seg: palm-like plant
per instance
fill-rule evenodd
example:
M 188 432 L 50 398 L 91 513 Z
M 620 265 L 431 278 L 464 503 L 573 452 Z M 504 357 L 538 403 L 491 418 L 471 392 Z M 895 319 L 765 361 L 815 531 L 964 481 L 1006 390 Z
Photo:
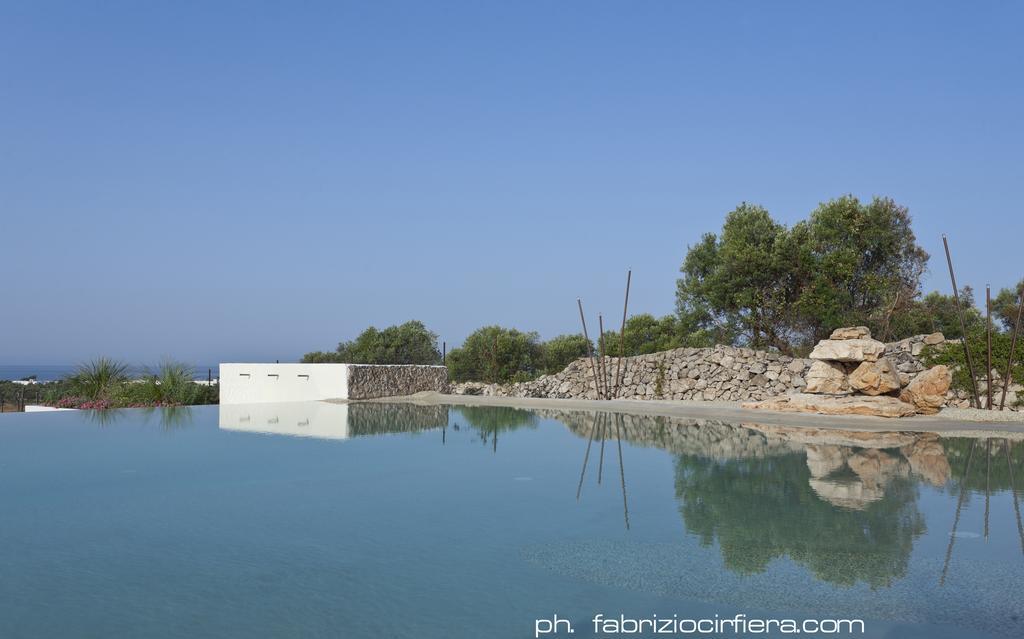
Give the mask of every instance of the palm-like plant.
M 164 362 L 155 370 L 148 371 L 143 380 L 145 397 L 150 402 L 158 404 L 174 404 L 185 405 L 190 404 L 195 392 L 196 387 L 193 381 L 195 372 L 191 366 L 181 363 L 168 360 Z
M 105 357 L 101 357 L 90 362 L 79 365 L 74 373 L 66 380 L 75 395 L 90 401 L 94 401 L 108 398 L 114 390 L 128 379 L 128 369 L 127 365 Z

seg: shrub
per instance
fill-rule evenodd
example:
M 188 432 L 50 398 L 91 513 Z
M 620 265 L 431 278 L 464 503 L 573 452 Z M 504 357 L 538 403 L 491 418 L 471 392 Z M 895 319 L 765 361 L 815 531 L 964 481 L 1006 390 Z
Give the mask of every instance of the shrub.
M 527 333 L 494 325 L 478 329 L 468 336 L 462 346 L 448 353 L 447 363 L 451 380 L 458 382 L 462 381 L 507 382 L 526 381 L 536 377 L 543 364 L 543 349 L 536 332 Z
M 554 374 L 561 371 L 572 362 L 579 358 L 588 356 L 590 344 L 582 334 L 561 335 L 542 343 L 542 373 L 547 374 Z
M 971 379 L 961 344 L 947 342 L 937 347 L 926 347 L 922 353 L 922 361 L 929 366 L 943 364 L 949 367 L 953 374 L 952 388 L 972 394 Z M 985 330 L 981 325 L 968 329 L 968 345 L 974 370 L 977 377 L 979 394 L 982 407 L 986 406 L 985 384 L 987 379 L 986 370 L 987 351 Z M 998 382 L 1005 374 L 1010 349 L 1011 337 L 1010 333 L 993 331 L 992 344 L 993 379 Z M 1018 338 L 1012 373 L 1012 379 L 1017 383 L 1024 383 L 1024 364 L 1021 360 L 1024 355 L 1024 340 Z M 998 407 L 1000 401 L 1001 383 L 993 383 L 993 405 Z M 1024 396 L 1018 398 L 1017 405 L 1024 404 Z
M 330 362 L 360 364 L 412 364 L 431 365 L 440 364 L 442 356 L 437 346 L 437 335 L 427 329 L 423 323 L 413 320 L 400 325 L 392 326 L 379 330 L 374 327 L 367 328 L 353 341 L 339 343 L 335 352 L 317 351 L 305 354 L 301 361 L 305 363 L 321 363 Z
M 105 357 L 101 357 L 88 363 L 79 365 L 75 372 L 67 378 L 70 393 L 89 401 L 106 400 L 113 393 L 128 379 L 128 367 L 124 364 Z

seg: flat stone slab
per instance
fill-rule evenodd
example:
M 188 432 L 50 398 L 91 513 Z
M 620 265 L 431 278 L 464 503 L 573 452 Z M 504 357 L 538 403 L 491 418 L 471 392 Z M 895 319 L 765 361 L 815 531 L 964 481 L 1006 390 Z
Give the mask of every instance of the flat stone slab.
M 834 396 L 803 393 L 797 393 L 755 402 L 748 402 L 740 405 L 744 408 L 790 412 L 813 413 L 827 415 L 861 415 L 885 417 L 905 417 L 915 415 L 917 411 L 914 405 L 890 396 Z
M 863 339 L 871 339 L 871 333 L 867 326 L 855 326 L 853 327 L 846 327 L 835 329 L 831 334 L 829 339 L 834 340 Z
M 810 359 L 843 362 L 852 362 L 875 361 L 885 352 L 885 344 L 877 340 L 858 338 L 837 340 L 832 339 L 819 341 L 810 354 Z

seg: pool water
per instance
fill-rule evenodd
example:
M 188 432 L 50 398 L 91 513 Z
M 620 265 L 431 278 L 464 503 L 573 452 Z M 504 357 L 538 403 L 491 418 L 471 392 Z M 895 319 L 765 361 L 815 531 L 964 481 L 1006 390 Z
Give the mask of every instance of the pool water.
M 308 637 L 454 639 L 535 637 L 536 620 L 568 619 L 576 637 L 617 636 L 594 632 L 593 616 L 640 618 L 862 619 L 866 637 L 1024 637 L 1024 541 L 1019 498 L 1024 482 L 1024 443 L 1003 439 L 942 438 L 930 435 L 824 432 L 725 422 L 572 412 L 531 412 L 510 408 L 312 403 L 0 415 L 0 637 Z

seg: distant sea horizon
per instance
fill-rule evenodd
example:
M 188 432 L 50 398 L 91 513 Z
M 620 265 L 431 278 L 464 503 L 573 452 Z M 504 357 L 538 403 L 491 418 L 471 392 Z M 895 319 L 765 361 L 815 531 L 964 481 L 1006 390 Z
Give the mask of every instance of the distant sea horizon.
M 78 366 L 74 364 L 60 365 L 0 364 L 0 381 L 10 381 L 21 380 L 35 376 L 36 380 L 42 382 L 59 380 L 73 373 Z M 194 365 L 196 379 L 206 379 L 209 370 L 214 378 L 219 378 L 219 367 L 216 363 L 212 365 Z M 134 375 L 142 374 L 147 370 L 147 366 L 129 366 L 130 373 Z

